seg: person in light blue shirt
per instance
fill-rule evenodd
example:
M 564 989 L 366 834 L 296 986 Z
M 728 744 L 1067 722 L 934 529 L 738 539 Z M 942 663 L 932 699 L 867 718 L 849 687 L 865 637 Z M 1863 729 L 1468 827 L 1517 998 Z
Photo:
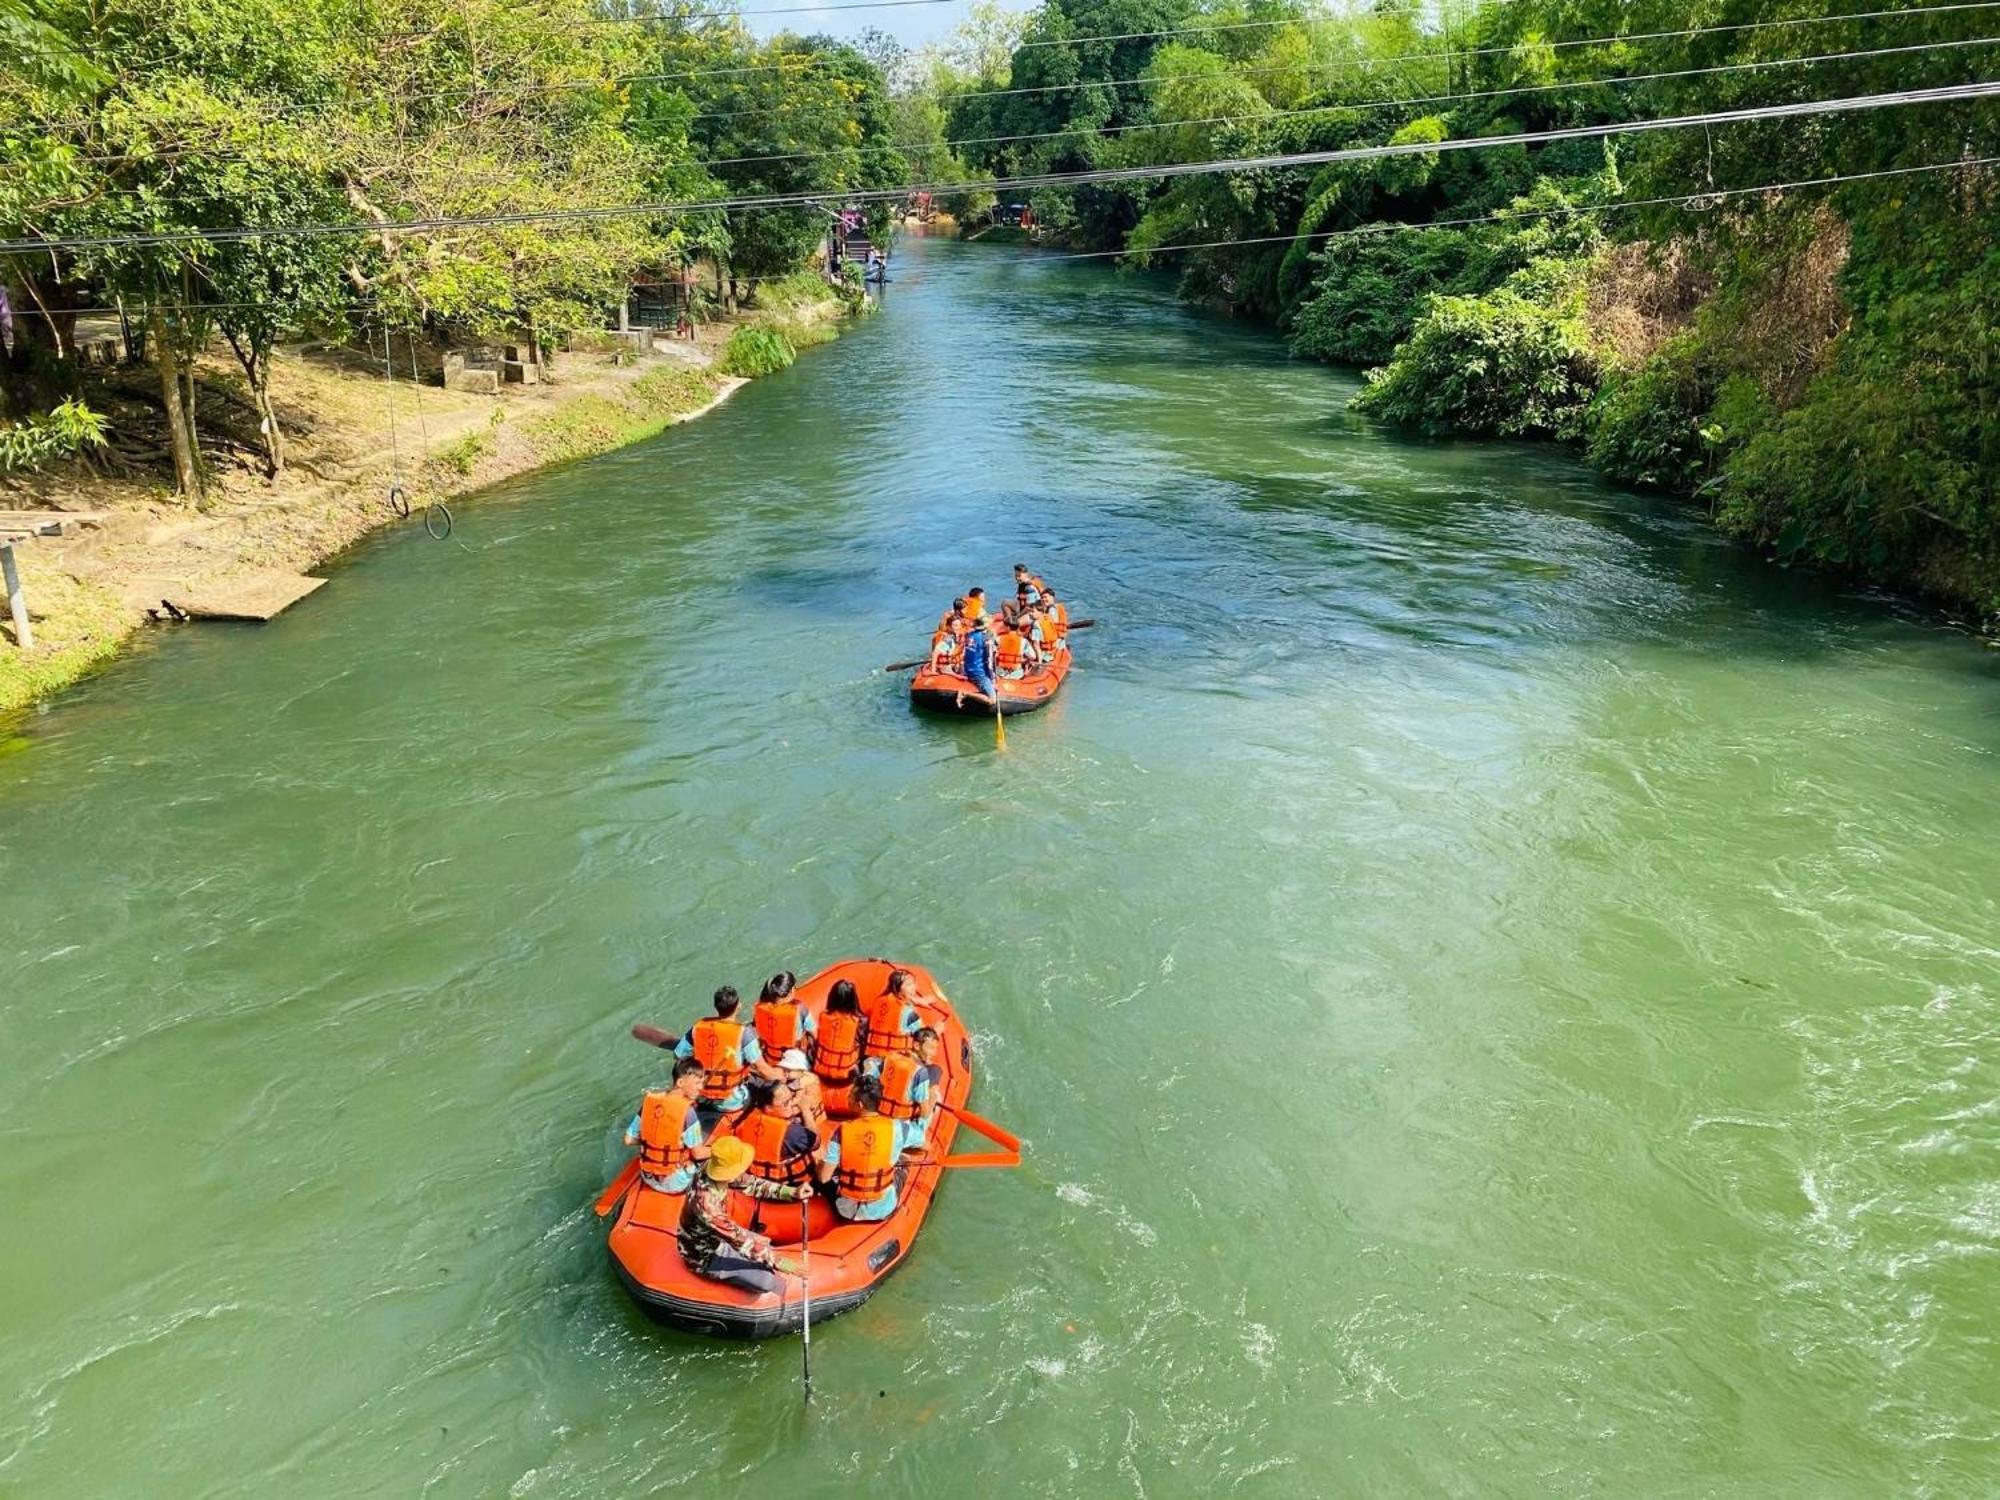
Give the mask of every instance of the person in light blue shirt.
M 940 1041 L 937 1031 L 927 1026 L 914 1031 L 912 1065 L 906 1097 L 891 1101 L 885 1074 L 888 1059 L 879 1056 L 867 1058 L 862 1065 L 863 1076 L 872 1079 L 884 1093 L 884 1113 L 891 1115 L 897 1126 L 897 1153 L 922 1149 L 935 1111 L 934 1094 L 942 1087 L 943 1071 L 937 1060 L 940 1052 Z M 897 1105 L 916 1110 L 913 1116 L 904 1118 Z
M 826 1147 L 822 1159 L 825 1174 L 835 1193 L 833 1209 L 843 1219 L 870 1223 L 888 1218 L 896 1211 L 903 1170 L 898 1160 L 899 1152 L 894 1144 L 884 1145 L 872 1169 L 861 1161 L 850 1161 L 847 1173 L 842 1171 L 843 1147 L 850 1139 L 864 1144 L 868 1135 L 879 1132 L 894 1140 L 896 1123 L 879 1113 L 880 1085 L 873 1079 L 863 1077 L 853 1086 L 852 1101 L 858 1116 L 840 1124 Z M 879 1174 L 880 1187 L 862 1189 L 879 1192 L 879 1197 L 856 1199 L 847 1193 L 856 1175 L 872 1172 Z
M 690 1059 L 681 1059 L 673 1067 L 671 1093 L 680 1099 L 654 1102 L 672 1105 L 674 1112 L 684 1112 L 684 1124 L 677 1142 L 688 1158 L 680 1167 L 662 1173 L 644 1170 L 650 1161 L 659 1160 L 663 1166 L 672 1155 L 673 1133 L 661 1132 L 652 1139 L 642 1139 L 642 1122 L 646 1106 L 632 1116 L 623 1136 L 626 1147 L 641 1146 L 641 1176 L 647 1187 L 663 1193 L 684 1193 L 707 1156 L 704 1129 L 694 1106 L 705 1072 L 699 1063 Z
M 751 1073 L 775 1079 L 778 1071 L 766 1063 L 755 1031 L 737 1018 L 741 999 L 733 986 L 718 987 L 713 998 L 715 1014 L 697 1021 L 673 1048 L 677 1058 L 693 1057 L 705 1067 L 707 1075 L 698 1105 L 706 1127 L 712 1132 L 721 1117 L 739 1112 L 748 1105 L 745 1084 Z

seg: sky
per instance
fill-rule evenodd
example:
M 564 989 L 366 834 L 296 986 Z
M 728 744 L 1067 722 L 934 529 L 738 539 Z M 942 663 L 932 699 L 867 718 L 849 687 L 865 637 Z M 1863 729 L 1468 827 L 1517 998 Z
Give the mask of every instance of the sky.
M 913 49 L 946 39 L 966 15 L 971 0 L 941 0 L 937 3 L 899 3 L 856 9 L 855 0 L 834 0 L 828 7 L 785 14 L 756 15 L 759 10 L 793 10 L 794 6 L 806 4 L 806 0 L 744 0 L 743 8 L 752 31 L 762 37 L 785 30 L 803 33 L 824 33 L 850 39 L 871 26 L 880 29 Z M 1030 9 L 1028 0 L 1020 0 L 1009 8 Z

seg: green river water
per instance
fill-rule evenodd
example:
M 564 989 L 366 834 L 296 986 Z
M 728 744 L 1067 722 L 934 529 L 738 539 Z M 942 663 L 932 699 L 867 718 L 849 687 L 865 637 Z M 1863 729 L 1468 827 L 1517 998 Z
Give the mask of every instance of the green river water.
M 1165 284 L 1003 250 L 917 242 L 901 251 L 882 315 L 696 423 L 610 457 L 520 481 L 464 507 L 445 545 L 408 526 L 362 549 L 324 592 L 269 628 L 165 632 L 0 744 L 0 1494 L 10 1496 L 1237 1495 L 1963 1496 L 2000 1490 L 2000 658 L 1902 612 L 1758 565 L 1682 511 L 1609 490 L 1551 449 L 1402 443 L 1343 414 L 1349 376 L 1288 361 L 1274 339 L 1176 307 Z M 1027 1165 L 950 1180 L 910 1263 L 867 1305 L 814 1337 L 815 1406 L 799 1412 L 799 1343 L 715 1344 L 649 1326 L 615 1284 L 588 1201 L 620 1161 L 613 1131 L 658 1066 L 628 1024 L 685 1025 L 715 987 L 865 952 L 932 966 L 982 1044 L 974 1106 L 1028 1138 Z M 942 600 L 1035 562 L 1098 628 L 1058 704 L 1009 728 L 915 717 L 881 663 L 917 653 Z

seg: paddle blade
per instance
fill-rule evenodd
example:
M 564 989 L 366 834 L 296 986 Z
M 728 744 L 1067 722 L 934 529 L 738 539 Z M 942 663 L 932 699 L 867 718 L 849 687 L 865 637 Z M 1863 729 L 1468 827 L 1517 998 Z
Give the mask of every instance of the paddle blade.
M 669 1050 L 678 1044 L 679 1037 L 647 1023 L 635 1023 L 631 1029 L 631 1035 L 636 1039 L 647 1044 Z
M 1004 723 L 1004 714 L 1000 709 L 996 698 L 996 751 L 1004 751 L 1006 747 L 1006 741 Z
M 639 1178 L 639 1158 L 634 1156 L 594 1203 L 594 1212 L 600 1218 L 609 1214 L 618 1206 Z
M 1023 1147 L 1019 1137 L 966 1109 L 944 1104 L 964 1125 L 1010 1152 L 1019 1153 Z

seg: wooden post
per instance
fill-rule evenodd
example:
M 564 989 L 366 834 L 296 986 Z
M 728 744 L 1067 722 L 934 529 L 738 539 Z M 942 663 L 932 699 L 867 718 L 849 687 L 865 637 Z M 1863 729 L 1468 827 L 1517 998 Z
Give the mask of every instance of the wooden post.
M 24 651 L 33 650 L 34 639 L 16 560 L 14 547 L 11 542 L 0 542 L 0 578 L 4 578 L 4 583 L 19 648 Z

